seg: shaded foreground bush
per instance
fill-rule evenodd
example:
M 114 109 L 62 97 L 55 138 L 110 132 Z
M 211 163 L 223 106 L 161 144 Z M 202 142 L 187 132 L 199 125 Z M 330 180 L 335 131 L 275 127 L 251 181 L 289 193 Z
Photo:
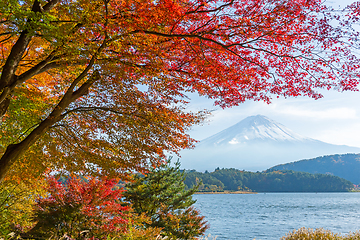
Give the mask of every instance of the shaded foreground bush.
M 281 240 L 300 240 L 298 239 L 305 240 L 360 240 L 360 232 L 350 233 L 344 236 L 339 235 L 341 234 L 334 233 L 329 230 L 326 230 L 321 228 L 317 229 L 305 228 L 303 227 L 288 234 L 280 239 Z

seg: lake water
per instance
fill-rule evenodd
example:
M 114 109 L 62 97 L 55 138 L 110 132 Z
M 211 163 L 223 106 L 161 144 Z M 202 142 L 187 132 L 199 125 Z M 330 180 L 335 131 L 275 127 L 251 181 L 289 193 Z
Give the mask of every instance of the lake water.
M 217 236 L 216 240 L 231 239 L 238 239 L 243 240 L 256 238 L 256 240 L 265 239 L 272 240 L 279 239 L 291 231 L 302 227 L 311 228 L 322 228 L 330 230 L 334 232 L 344 234 L 360 230 L 360 193 L 261 193 L 257 194 L 197 194 L 193 196 L 197 201 L 195 205 L 209 224 L 211 228 L 205 233 L 213 236 Z

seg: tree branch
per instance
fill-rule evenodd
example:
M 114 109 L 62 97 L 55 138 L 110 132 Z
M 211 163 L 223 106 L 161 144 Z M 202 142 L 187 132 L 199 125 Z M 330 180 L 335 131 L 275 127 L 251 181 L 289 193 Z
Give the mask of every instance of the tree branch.
M 204 6 L 206 5 L 203 4 L 199 5 L 194 11 L 190 11 L 185 13 L 185 14 L 202 13 L 210 13 L 219 11 L 228 6 L 232 5 L 234 2 L 234 0 L 230 0 L 232 1 L 226 4 L 224 4 L 216 8 L 208 10 L 197 10 Z
M 45 67 L 55 58 L 54 53 L 55 55 L 55 51 L 53 51 L 47 58 L 36 65 L 27 71 L 23 73 L 16 78 L 16 80 L 11 86 L 12 89 L 19 85 L 23 83 L 27 80 L 43 71 L 42 71 L 44 67 Z
M 7 88 L 14 83 L 17 79 L 15 74 L 21 60 L 28 47 L 29 44 L 32 37 L 29 33 L 29 31 L 25 29 L 21 33 L 18 39 L 11 49 L 9 56 L 8 56 L 4 65 L 2 71 L 0 79 L 0 92 L 2 92 L 0 97 L 0 101 L 1 117 L 7 110 L 8 104 L 4 101 L 10 98 L 11 91 L 8 91 L 4 88 Z M 32 11 L 36 13 L 37 12 L 43 12 L 49 11 L 61 0 L 49 0 L 47 4 L 43 8 L 38 0 L 34 0 L 34 3 L 32 7 Z M 27 19 L 27 24 L 31 23 L 31 19 Z

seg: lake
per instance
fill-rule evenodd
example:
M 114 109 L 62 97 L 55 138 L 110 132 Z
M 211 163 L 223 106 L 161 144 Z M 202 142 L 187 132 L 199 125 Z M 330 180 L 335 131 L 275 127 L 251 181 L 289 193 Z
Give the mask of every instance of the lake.
M 311 228 L 322 228 L 330 230 L 334 232 L 344 234 L 360 230 L 360 193 L 270 193 L 248 194 L 197 194 L 193 197 L 197 200 L 195 207 L 199 210 L 211 227 L 205 234 L 208 235 L 217 236 L 216 240 L 229 239 L 259 239 L 277 240 L 291 231 L 302 227 Z

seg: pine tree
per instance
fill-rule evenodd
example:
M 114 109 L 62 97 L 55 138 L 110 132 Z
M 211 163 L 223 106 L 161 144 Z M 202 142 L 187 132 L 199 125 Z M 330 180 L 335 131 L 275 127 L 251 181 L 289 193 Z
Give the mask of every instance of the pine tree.
M 174 239 L 191 239 L 197 236 L 203 235 L 208 226 L 207 226 L 203 216 L 200 216 L 198 211 L 191 206 L 197 201 L 192 199 L 192 195 L 196 192 L 198 186 L 185 190 L 186 185 L 184 184 L 185 174 L 179 170 L 181 163 L 177 162 L 172 167 L 170 160 L 158 168 L 152 168 L 146 176 L 138 175 L 134 175 L 134 181 L 126 185 L 127 190 L 124 194 L 125 199 L 132 204 L 132 207 L 136 213 L 140 214 L 144 213 L 151 218 L 151 223 L 147 223 L 149 227 L 153 227 L 162 228 L 162 235 Z

